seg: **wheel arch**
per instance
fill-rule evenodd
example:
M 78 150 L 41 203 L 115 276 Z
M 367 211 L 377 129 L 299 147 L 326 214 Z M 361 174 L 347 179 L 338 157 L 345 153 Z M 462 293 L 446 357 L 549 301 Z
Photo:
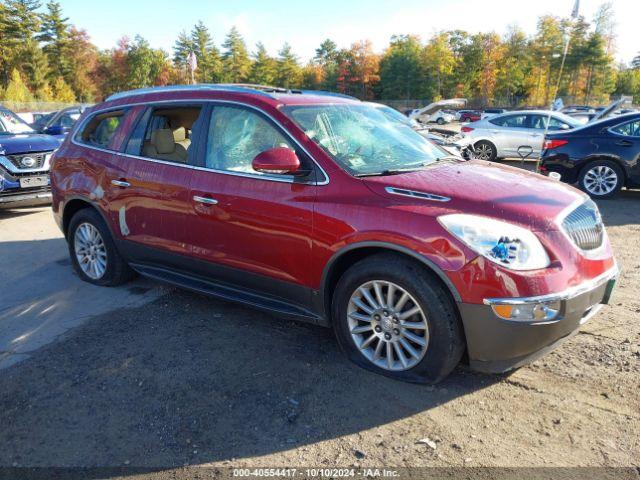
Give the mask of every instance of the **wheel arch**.
M 98 212 L 106 224 L 108 229 L 110 230 L 110 226 L 103 212 L 94 202 L 87 198 L 79 196 L 75 196 L 68 199 L 65 203 L 62 215 L 62 231 L 66 239 L 68 235 L 68 228 L 71 220 L 76 213 L 83 209 L 90 208 Z
M 599 161 L 607 161 L 611 162 L 615 164 L 619 167 L 622 172 L 623 176 L 623 186 L 626 186 L 628 181 L 630 177 L 627 171 L 627 167 L 624 162 L 619 157 L 612 155 L 607 155 L 599 154 L 586 158 L 579 164 L 578 168 L 578 172 L 576 176 L 577 181 L 579 180 L 583 172 L 591 163 Z
M 331 324 L 331 305 L 336 285 L 343 274 L 353 265 L 357 262 L 373 255 L 381 253 L 392 253 L 416 261 L 422 266 L 424 271 L 441 284 L 448 293 L 457 309 L 457 304 L 462 301 L 459 293 L 454 285 L 439 266 L 428 258 L 408 248 L 393 243 L 369 241 L 355 243 L 342 248 L 331 257 L 324 270 L 321 281 L 321 296 L 322 306 L 327 322 Z

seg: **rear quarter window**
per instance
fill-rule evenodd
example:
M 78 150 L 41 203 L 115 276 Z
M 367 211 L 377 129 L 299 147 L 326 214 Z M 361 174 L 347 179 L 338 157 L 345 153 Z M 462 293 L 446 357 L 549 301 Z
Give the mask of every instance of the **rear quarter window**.
M 124 119 L 125 111 L 114 111 L 116 112 L 101 113 L 94 116 L 88 121 L 77 135 L 75 140 L 87 145 L 105 149 L 109 149 L 111 142 Z
M 640 137 L 640 120 L 636 120 L 634 121 L 628 122 L 611 128 L 611 131 L 617 134 L 627 136 Z

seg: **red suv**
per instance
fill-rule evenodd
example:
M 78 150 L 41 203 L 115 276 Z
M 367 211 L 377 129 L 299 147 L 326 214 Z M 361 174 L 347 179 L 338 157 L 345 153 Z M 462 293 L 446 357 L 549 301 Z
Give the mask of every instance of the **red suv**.
M 462 161 L 432 144 L 402 122 L 396 122 L 375 107 L 352 99 L 318 93 L 246 86 L 200 85 L 149 89 L 118 94 L 87 110 L 55 155 L 52 168 L 53 212 L 67 240 L 74 268 L 84 280 L 98 285 L 115 286 L 131 278 L 134 272 L 228 300 L 234 300 L 290 318 L 301 319 L 332 327 L 343 350 L 356 364 L 391 377 L 416 382 L 434 382 L 444 378 L 466 354 L 472 368 L 490 372 L 506 371 L 537 358 L 571 335 L 609 299 L 618 271 L 597 207 L 583 193 L 562 183 L 521 170 L 480 161 Z

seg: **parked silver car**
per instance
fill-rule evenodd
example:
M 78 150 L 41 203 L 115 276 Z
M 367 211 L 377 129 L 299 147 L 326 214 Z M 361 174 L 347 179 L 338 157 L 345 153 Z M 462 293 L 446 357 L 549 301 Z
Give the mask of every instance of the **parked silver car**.
M 568 130 L 581 125 L 577 120 L 559 112 L 539 110 L 540 111 L 513 111 L 486 118 L 465 126 L 461 130 L 465 137 L 471 138 L 475 149 L 476 157 L 485 160 L 493 160 L 497 158 L 518 157 L 518 148 L 523 147 L 531 147 L 533 157 L 541 152 L 544 137 L 545 127 L 549 118 L 549 131 Z

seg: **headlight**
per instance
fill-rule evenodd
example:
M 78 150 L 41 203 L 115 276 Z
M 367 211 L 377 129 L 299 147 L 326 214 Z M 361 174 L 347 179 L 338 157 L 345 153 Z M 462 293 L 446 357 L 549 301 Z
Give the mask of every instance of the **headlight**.
M 439 222 L 449 231 L 473 250 L 491 261 L 507 268 L 515 270 L 532 270 L 544 268 L 550 265 L 550 260 L 544 248 L 536 236 L 530 231 L 521 227 L 505 222 L 485 217 L 463 214 L 454 214 L 438 217 Z

